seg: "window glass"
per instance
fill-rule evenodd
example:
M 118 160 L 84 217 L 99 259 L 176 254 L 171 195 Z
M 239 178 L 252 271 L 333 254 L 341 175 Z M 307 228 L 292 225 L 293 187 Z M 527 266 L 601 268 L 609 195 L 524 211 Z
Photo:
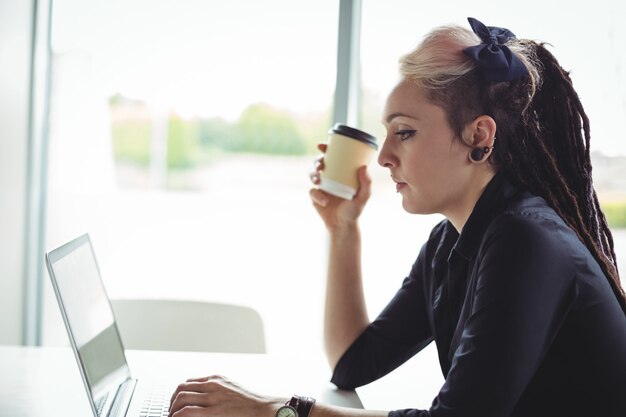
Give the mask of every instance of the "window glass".
M 55 247 L 85 232 L 90 232 L 110 298 L 178 298 L 250 305 L 264 316 L 269 352 L 291 351 L 295 343 L 321 352 L 321 311 L 325 253 L 323 225 L 310 204 L 308 170 L 330 124 L 336 69 L 338 6 L 336 1 L 294 2 L 283 0 L 251 0 L 231 2 L 212 0 L 126 0 L 122 1 L 60 0 L 53 3 L 52 40 L 53 57 L 46 247 Z M 56 312 L 57 307 L 48 292 L 45 306 L 44 343 L 63 343 L 65 337 Z M 302 313 L 311 318 L 311 331 L 287 342 L 282 336 L 300 327 Z

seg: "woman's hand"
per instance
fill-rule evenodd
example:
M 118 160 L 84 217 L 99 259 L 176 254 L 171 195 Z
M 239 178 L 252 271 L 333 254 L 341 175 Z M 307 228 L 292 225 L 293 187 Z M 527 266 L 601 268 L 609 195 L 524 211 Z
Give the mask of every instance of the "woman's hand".
M 285 400 L 260 396 L 252 393 L 222 376 L 211 376 L 203 378 L 191 379 L 179 385 L 171 398 L 169 417 L 203 417 L 216 416 L 225 417 L 229 416 L 238 417 L 262 417 L 273 416 L 278 408 L 284 404 Z
M 366 165 L 359 168 L 358 175 L 360 184 L 356 194 L 352 200 L 346 200 L 329 194 L 317 188 L 310 189 L 310 196 L 314 206 L 330 232 L 347 225 L 355 224 L 371 194 L 371 178 L 367 172 Z M 310 173 L 311 181 L 317 186 L 320 182 L 320 174 L 324 167 L 324 160 L 323 155 L 315 160 L 314 166 Z M 326 150 L 327 144 L 319 144 L 318 149 L 324 153 Z

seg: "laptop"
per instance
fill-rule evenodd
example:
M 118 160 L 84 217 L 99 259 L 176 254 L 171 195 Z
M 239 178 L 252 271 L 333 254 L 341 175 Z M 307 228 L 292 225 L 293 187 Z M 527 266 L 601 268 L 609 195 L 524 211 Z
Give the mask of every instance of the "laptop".
M 111 305 L 103 284 L 94 251 L 88 233 L 46 253 L 46 263 L 54 290 L 89 399 L 94 417 L 133 417 L 144 416 L 148 417 L 167 416 L 169 405 L 169 397 L 176 385 L 171 383 L 169 387 L 155 382 L 145 386 L 132 376 L 126 358 L 122 341 L 115 320 Z

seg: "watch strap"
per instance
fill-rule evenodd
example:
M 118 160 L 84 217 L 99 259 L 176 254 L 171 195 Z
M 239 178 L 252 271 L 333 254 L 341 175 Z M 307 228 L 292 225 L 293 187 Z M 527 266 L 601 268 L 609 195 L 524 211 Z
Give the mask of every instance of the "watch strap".
M 294 395 L 286 404 L 294 408 L 295 408 L 298 414 L 298 417 L 308 417 L 316 401 L 313 397 L 300 396 Z
M 314 405 L 316 400 L 314 398 L 310 397 L 304 397 L 303 403 L 302 408 L 302 412 L 300 413 L 299 411 L 299 415 L 303 417 L 309 417 L 309 415 Z

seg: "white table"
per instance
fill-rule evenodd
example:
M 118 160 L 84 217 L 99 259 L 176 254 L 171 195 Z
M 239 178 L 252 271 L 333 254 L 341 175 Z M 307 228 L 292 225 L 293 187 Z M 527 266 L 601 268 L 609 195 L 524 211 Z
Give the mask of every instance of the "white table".
M 362 409 L 362 404 L 355 391 L 339 391 L 329 382 L 330 372 L 325 364 L 303 358 L 280 358 L 269 355 L 203 353 L 190 352 L 126 351 L 128 362 L 134 377 L 146 380 L 150 379 L 172 381 L 172 389 L 186 378 L 222 374 L 257 393 L 287 397 L 294 394 L 315 397 L 321 402 Z M 69 348 L 0 346 L 0 415 L 15 417 L 87 417 L 92 415 L 87 397 L 73 353 Z

